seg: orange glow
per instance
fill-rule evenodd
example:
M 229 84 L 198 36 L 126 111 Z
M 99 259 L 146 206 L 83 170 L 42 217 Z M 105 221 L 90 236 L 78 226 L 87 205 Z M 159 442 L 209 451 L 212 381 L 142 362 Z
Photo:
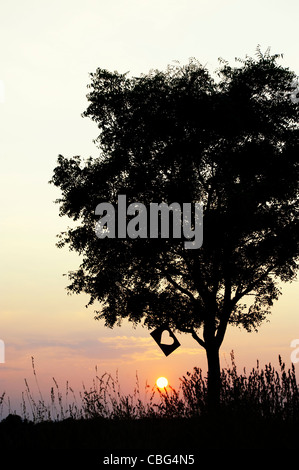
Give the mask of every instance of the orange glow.
M 166 388 L 168 384 L 168 380 L 164 377 L 159 377 L 156 382 L 156 384 L 158 387 L 159 388 Z

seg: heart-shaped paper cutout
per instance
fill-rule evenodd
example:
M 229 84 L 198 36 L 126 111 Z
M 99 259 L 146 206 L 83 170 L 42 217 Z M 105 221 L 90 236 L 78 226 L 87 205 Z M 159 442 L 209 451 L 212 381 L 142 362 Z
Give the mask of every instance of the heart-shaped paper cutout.
M 168 330 L 164 330 L 162 333 L 161 337 L 160 344 L 167 345 L 171 346 L 174 342 L 174 338 L 170 335 Z

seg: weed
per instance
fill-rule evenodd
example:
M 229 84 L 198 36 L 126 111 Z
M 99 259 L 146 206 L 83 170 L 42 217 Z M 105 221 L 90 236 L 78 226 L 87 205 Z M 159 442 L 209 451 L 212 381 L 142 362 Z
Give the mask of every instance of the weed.
M 196 367 L 180 379 L 180 384 L 177 390 L 171 387 L 160 390 L 156 386 L 152 388 L 146 383 L 142 398 L 138 378 L 136 374 L 136 384 L 133 394 L 122 395 L 117 372 L 115 378 L 106 373 L 99 375 L 97 370 L 91 386 L 88 390 L 84 385 L 78 397 L 67 381 L 64 395 L 61 391 L 57 382 L 53 376 L 54 385 L 51 387 L 49 404 L 45 402 L 39 386 L 33 358 L 32 365 L 34 377 L 38 393 L 38 400 L 31 391 L 27 380 L 25 378 L 25 390 L 22 394 L 21 413 L 22 419 L 36 423 L 46 421 L 62 421 L 68 418 L 77 419 L 93 419 L 128 420 L 167 418 L 194 418 L 204 415 L 207 407 L 207 377 L 203 377 L 202 370 Z M 285 421 L 298 419 L 299 413 L 299 394 L 294 365 L 287 371 L 279 355 L 279 372 L 270 364 L 261 369 L 257 360 L 257 367 L 252 369 L 248 375 L 245 369 L 242 374 L 238 374 L 233 351 L 231 357 L 231 366 L 223 369 L 221 373 L 221 408 L 226 414 L 248 416 L 262 418 L 278 418 Z M 11 413 L 10 401 L 5 402 L 3 393 L 0 397 L 0 418 L 4 413 L 4 405 L 8 405 L 8 412 Z

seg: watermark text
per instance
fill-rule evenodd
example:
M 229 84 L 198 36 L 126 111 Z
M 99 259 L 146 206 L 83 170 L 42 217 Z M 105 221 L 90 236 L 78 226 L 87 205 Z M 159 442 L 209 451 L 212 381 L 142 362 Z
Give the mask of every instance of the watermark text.
M 290 358 L 293 363 L 298 363 L 299 361 L 299 339 L 293 339 L 290 344 L 291 349 L 292 348 L 296 348 L 291 352 Z
M 150 203 L 148 208 L 143 204 L 138 202 L 130 203 L 127 208 L 126 195 L 118 195 L 117 210 L 111 203 L 103 202 L 97 205 L 95 212 L 95 216 L 101 216 L 100 220 L 96 222 L 95 229 L 96 236 L 101 239 L 106 238 L 124 238 L 128 237 L 132 239 L 141 238 L 177 238 L 175 239 L 185 238 L 184 247 L 187 249 L 197 249 L 201 247 L 203 242 L 203 207 L 201 203 L 194 203 L 194 209 L 191 203 L 182 203 L 182 209 L 180 204 L 176 202 L 169 205 L 165 203 Z
M 299 103 L 299 77 L 295 77 L 292 82 L 291 85 L 293 89 L 293 90 L 290 96 L 292 102 L 296 104 Z

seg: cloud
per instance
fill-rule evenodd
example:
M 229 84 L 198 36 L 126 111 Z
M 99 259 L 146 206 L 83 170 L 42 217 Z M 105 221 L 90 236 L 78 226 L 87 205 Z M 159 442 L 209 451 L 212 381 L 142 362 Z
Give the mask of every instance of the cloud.
M 99 342 L 105 344 L 115 347 L 123 349 L 127 349 L 132 347 L 133 344 L 136 347 L 150 347 L 152 344 L 152 338 L 148 337 L 123 336 L 116 336 L 112 337 L 102 337 L 98 339 Z
M 118 358 L 120 363 L 124 363 L 149 360 L 159 357 L 160 353 L 153 341 L 151 337 L 143 337 L 127 336 L 106 337 L 99 338 L 98 341 L 100 344 L 100 350 L 105 352 L 106 359 L 108 357 Z
M 122 362 L 138 362 L 162 358 L 164 358 L 164 354 L 156 344 L 151 337 L 141 337 L 129 336 L 123 335 L 125 336 L 105 337 L 98 339 L 101 344 L 101 350 L 103 346 L 108 357 L 113 352 L 117 352 L 117 358 Z M 187 356 L 197 356 L 204 354 L 204 350 L 198 346 L 194 346 L 182 345 L 175 351 L 174 355 Z
M 15 367 L 17 361 L 28 360 L 31 356 L 39 360 L 46 360 L 51 361 L 54 359 L 64 358 L 66 360 L 77 361 L 92 360 L 101 365 L 117 367 L 126 364 L 147 362 L 164 359 L 164 354 L 150 335 L 146 336 L 136 336 L 128 334 L 112 336 L 99 336 L 98 333 L 92 336 L 88 335 L 82 338 L 77 336 L 72 339 L 71 335 L 68 337 L 59 336 L 31 335 L 25 338 L 13 338 L 5 343 L 6 351 L 6 365 Z M 186 339 L 186 344 L 182 344 L 173 354 L 176 358 L 192 357 L 204 354 L 204 351 L 196 345 L 190 344 Z

